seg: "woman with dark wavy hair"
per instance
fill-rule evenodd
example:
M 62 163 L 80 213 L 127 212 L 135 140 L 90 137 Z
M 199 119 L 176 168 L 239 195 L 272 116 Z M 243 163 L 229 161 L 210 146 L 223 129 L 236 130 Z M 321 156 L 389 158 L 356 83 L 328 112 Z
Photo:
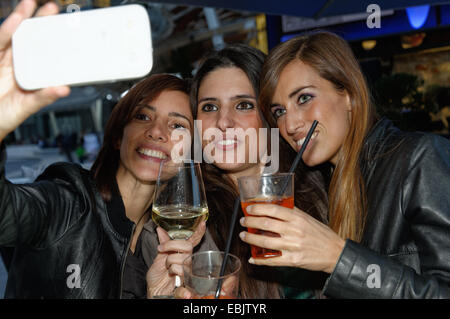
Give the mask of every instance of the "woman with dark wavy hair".
M 303 156 L 303 162 L 311 168 L 327 162 L 331 167 L 332 175 L 328 191 L 329 199 L 328 224 L 321 223 L 299 210 L 293 210 L 272 206 L 254 205 L 250 213 L 257 216 L 244 218 L 241 225 L 261 229 L 267 228 L 280 234 L 281 238 L 268 238 L 243 232 L 241 236 L 245 242 L 282 251 L 283 256 L 264 260 L 250 259 L 251 263 L 259 265 L 287 266 L 325 272 L 330 275 L 322 292 L 328 297 L 342 298 L 450 298 L 450 197 L 448 193 L 450 186 L 450 141 L 436 135 L 420 133 L 406 133 L 399 130 L 387 119 L 377 119 L 363 74 L 348 44 L 339 36 L 326 32 L 317 32 L 294 38 L 274 48 L 266 60 L 261 77 L 260 105 L 271 125 L 279 128 L 282 136 L 294 150 L 299 151 L 314 120 L 319 121 Z M 277 217 L 265 227 L 266 219 L 258 215 Z

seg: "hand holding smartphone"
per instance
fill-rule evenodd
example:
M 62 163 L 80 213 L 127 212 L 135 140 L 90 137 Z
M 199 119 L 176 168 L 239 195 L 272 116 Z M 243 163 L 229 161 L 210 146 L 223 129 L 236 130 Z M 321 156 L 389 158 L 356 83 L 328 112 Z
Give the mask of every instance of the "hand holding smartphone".
M 150 22 L 146 9 L 138 4 L 121 6 L 32 18 L 24 20 L 17 29 L 12 38 L 12 45 L 14 72 L 17 83 L 23 90 L 35 90 L 48 87 L 67 85 L 81 85 L 110 82 L 143 77 L 149 73 L 153 65 Z
M 58 7 L 54 2 L 49 2 L 36 11 L 37 5 L 36 1 L 32 0 L 22 0 L 15 8 L 13 12 L 4 20 L 0 26 L 0 126 L 0 142 L 7 135 L 20 125 L 24 120 L 44 106 L 52 103 L 59 98 L 66 97 L 70 92 L 69 86 L 50 87 L 43 89 L 32 91 L 26 91 L 21 89 L 17 84 L 14 78 L 14 72 L 12 55 L 12 36 L 23 21 L 34 14 L 41 17 L 56 14 L 58 13 Z

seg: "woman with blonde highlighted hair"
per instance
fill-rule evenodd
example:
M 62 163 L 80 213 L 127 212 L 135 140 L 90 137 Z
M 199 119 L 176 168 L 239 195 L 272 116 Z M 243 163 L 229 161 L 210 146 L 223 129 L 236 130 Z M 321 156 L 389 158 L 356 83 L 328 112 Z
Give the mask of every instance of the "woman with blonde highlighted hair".
M 261 76 L 260 106 L 272 126 L 279 127 L 281 135 L 295 151 L 299 151 L 314 120 L 319 121 L 303 155 L 304 164 L 311 167 L 327 163 L 330 167 L 331 179 L 328 190 L 329 200 L 328 226 L 319 222 L 298 209 L 292 210 L 276 206 L 254 205 L 251 209 L 252 216 L 241 220 L 242 226 L 276 231 L 282 238 L 272 238 L 241 232 L 241 238 L 247 243 L 282 251 L 282 256 L 269 259 L 249 259 L 252 264 L 274 266 L 288 266 L 326 272 L 330 275 L 322 292 L 325 296 L 337 298 L 433 298 L 450 296 L 450 197 L 447 191 L 450 187 L 450 141 L 432 134 L 401 132 L 387 119 L 377 119 L 366 82 L 357 61 L 346 41 L 334 34 L 326 32 L 316 32 L 294 38 L 275 47 L 266 59 Z M 267 220 L 273 216 L 278 220 Z

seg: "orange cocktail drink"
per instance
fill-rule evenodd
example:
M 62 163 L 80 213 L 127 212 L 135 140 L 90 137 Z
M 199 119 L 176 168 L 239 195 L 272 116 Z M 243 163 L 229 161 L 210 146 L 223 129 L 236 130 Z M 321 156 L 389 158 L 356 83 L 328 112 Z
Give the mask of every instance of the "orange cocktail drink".
M 245 216 L 252 216 L 248 214 L 246 208 L 251 205 L 258 204 L 273 204 L 278 205 L 289 208 L 294 208 L 294 197 L 286 197 L 288 198 L 274 199 L 257 199 L 244 202 L 240 202 Z M 251 245 L 251 251 L 252 257 L 257 258 L 267 258 L 274 257 L 282 255 L 281 251 L 269 249 Z M 277 233 L 252 228 L 248 228 L 248 232 L 250 233 L 263 235 L 271 237 L 280 237 Z
M 238 179 L 242 210 L 243 210 L 245 216 L 251 216 L 247 211 L 248 206 L 256 204 L 273 204 L 282 206 L 290 209 L 294 208 L 294 189 L 293 180 L 294 174 L 288 173 L 279 173 L 281 174 L 242 177 Z M 281 251 L 251 245 L 251 253 L 253 258 L 269 258 L 283 255 Z M 249 233 L 257 234 L 272 237 L 279 237 L 279 234 L 269 231 L 251 228 L 247 228 Z

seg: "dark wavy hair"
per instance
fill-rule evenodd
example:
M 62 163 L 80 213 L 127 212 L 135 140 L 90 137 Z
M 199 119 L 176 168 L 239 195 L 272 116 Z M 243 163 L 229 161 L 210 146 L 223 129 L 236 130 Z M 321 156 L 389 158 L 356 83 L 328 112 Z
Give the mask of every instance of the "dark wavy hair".
M 97 184 L 97 186 L 102 196 L 105 201 L 110 201 L 112 188 L 115 183 L 116 174 L 119 167 L 120 159 L 120 152 L 119 147 L 123 134 L 124 128 L 132 119 L 136 110 L 136 106 L 149 103 L 158 97 L 164 91 L 180 91 L 189 95 L 189 83 L 185 80 L 169 74 L 156 74 L 150 76 L 139 82 L 129 90 L 129 91 L 118 103 L 114 108 L 105 127 L 103 143 L 98 155 L 91 169 Z
M 195 119 L 197 117 L 198 97 L 198 92 L 204 78 L 211 72 L 220 68 L 239 68 L 246 74 L 256 95 L 259 95 L 260 75 L 265 58 L 265 54 L 258 50 L 249 46 L 241 44 L 233 44 L 219 51 L 212 52 L 204 58 L 192 81 L 190 98 L 192 110 Z M 224 251 L 233 210 L 234 200 L 238 195 L 238 189 L 226 172 L 211 164 L 203 163 L 202 170 L 210 214 L 210 218 L 208 222 L 208 228 L 216 244 L 220 250 Z M 254 266 L 246 262 L 250 256 L 250 246 L 242 242 L 238 237 L 240 225 L 236 221 L 234 237 L 232 243 L 231 252 L 240 258 L 242 263 L 242 268 L 240 280 L 240 294 L 242 298 L 279 298 L 283 295 L 277 282 L 279 278 L 273 268 L 269 267 Z M 326 194 L 323 190 L 323 181 L 320 174 L 308 170 L 302 165 L 296 170 L 295 197 L 295 205 L 320 220 L 326 219 L 327 212 L 327 199 Z M 296 154 L 284 140 L 280 138 L 280 171 L 287 172 Z M 269 126 L 258 106 L 259 114 L 265 126 Z

